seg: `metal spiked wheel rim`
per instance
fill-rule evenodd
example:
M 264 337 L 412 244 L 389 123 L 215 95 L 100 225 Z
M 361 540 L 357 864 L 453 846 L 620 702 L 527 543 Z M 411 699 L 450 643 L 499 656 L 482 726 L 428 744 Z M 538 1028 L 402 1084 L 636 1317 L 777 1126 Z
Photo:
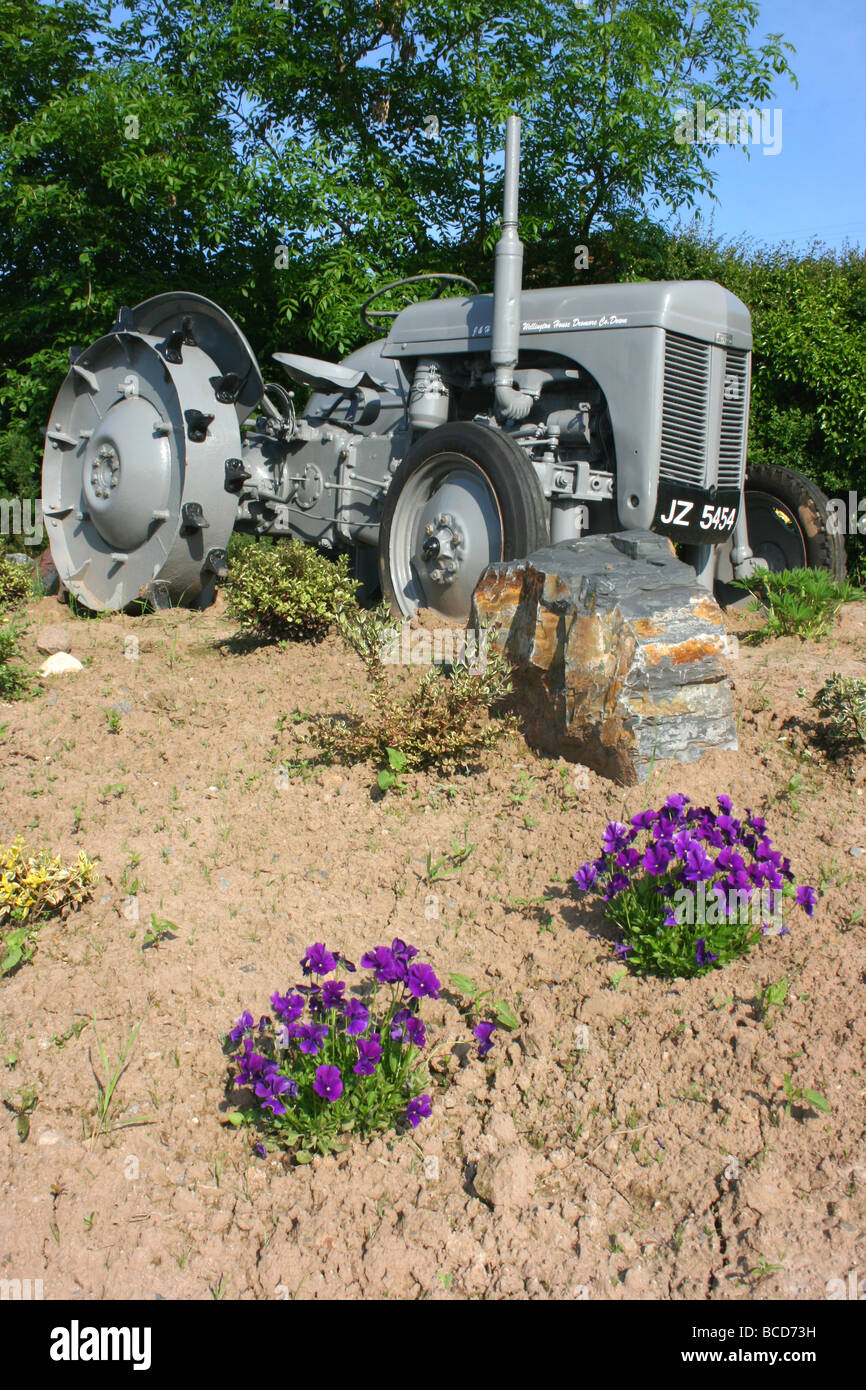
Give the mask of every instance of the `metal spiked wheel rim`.
M 498 499 L 487 475 L 475 462 L 463 455 L 451 452 L 433 456 L 418 467 L 407 479 L 396 502 L 390 531 L 388 561 L 394 594 L 401 611 L 408 617 L 419 607 L 429 607 L 460 624 L 468 619 L 473 591 L 486 566 L 503 558 L 504 526 Z
M 196 295 L 168 295 L 146 302 L 133 313 L 154 318 L 155 333 L 139 332 L 132 312 L 123 310 L 113 331 L 75 357 L 49 417 L 43 463 L 43 509 L 53 558 L 63 584 L 85 606 L 94 611 L 121 610 L 141 600 L 190 604 L 207 601 L 217 572 L 221 571 L 237 511 L 237 498 L 225 488 L 226 463 L 242 454 L 240 424 L 261 381 L 244 339 L 225 314 Z

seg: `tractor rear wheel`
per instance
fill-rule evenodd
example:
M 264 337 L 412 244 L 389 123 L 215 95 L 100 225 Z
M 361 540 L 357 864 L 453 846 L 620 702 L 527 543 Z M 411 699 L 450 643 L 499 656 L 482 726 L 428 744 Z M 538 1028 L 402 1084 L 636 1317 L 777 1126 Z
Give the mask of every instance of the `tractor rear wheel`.
M 411 616 L 418 608 L 427 607 L 462 625 L 468 619 L 474 587 L 489 564 L 526 555 L 549 542 L 547 511 L 542 490 L 532 466 L 514 441 L 491 427 L 477 422 L 452 422 L 429 431 L 413 445 L 398 468 L 386 496 L 380 534 L 379 565 L 382 592 L 396 614 Z
M 762 465 L 748 470 L 745 481 L 745 500 L 750 545 L 755 555 L 766 560 L 771 570 L 817 568 L 827 570 L 837 582 L 844 578 L 846 571 L 845 545 L 826 497 L 814 483 L 799 473 L 780 466 Z

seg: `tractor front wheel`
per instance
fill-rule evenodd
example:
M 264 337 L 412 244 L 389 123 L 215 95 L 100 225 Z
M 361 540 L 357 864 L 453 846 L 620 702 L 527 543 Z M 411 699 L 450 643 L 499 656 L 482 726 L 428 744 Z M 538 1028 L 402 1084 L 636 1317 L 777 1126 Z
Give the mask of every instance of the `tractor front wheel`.
M 453 422 L 431 430 L 414 443 L 397 470 L 386 497 L 380 533 L 379 564 L 382 591 L 395 613 L 410 616 L 419 608 L 429 608 L 461 625 L 468 619 L 474 587 L 489 564 L 524 556 L 549 542 L 546 506 L 536 474 L 518 446 L 497 430 L 478 422 Z

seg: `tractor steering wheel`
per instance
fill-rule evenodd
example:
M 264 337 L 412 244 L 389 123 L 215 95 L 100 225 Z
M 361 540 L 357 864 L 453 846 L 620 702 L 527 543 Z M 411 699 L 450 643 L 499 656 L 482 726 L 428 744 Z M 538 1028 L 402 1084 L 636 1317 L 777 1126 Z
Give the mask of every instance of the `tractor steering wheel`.
M 362 322 L 367 327 L 375 330 L 379 325 L 372 320 L 387 318 L 393 320 L 403 310 L 368 310 L 369 305 L 390 291 L 405 285 L 431 280 L 442 282 L 436 292 L 431 298 L 438 299 L 445 287 L 445 282 L 458 282 L 468 286 L 475 295 L 480 293 L 476 284 L 470 279 L 462 275 L 443 272 L 432 272 L 406 277 L 382 286 L 364 301 L 359 311 Z M 414 301 L 407 299 L 404 308 Z

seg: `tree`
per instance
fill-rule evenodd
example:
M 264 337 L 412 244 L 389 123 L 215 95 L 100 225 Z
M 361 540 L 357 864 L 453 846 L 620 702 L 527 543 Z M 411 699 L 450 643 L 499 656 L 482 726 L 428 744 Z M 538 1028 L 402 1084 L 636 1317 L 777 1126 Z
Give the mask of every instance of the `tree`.
M 6 333 L 0 370 L 0 483 L 31 476 L 41 426 L 62 376 L 67 344 L 88 341 L 108 325 L 117 306 L 175 286 L 207 292 L 238 317 L 258 350 L 288 345 L 342 355 L 365 339 L 356 308 L 378 282 L 425 269 L 461 270 L 489 289 L 501 196 L 502 121 L 510 109 L 523 115 L 521 234 L 527 245 L 526 284 L 572 281 L 574 244 L 647 209 L 682 206 L 713 187 L 713 146 L 677 142 L 677 108 L 685 103 L 743 107 L 769 98 L 775 76 L 789 72 L 782 39 L 753 40 L 758 5 L 744 0 L 513 0 L 504 13 L 490 0 L 284 0 L 132 0 L 120 11 L 107 0 L 0 0 L 0 301 Z

